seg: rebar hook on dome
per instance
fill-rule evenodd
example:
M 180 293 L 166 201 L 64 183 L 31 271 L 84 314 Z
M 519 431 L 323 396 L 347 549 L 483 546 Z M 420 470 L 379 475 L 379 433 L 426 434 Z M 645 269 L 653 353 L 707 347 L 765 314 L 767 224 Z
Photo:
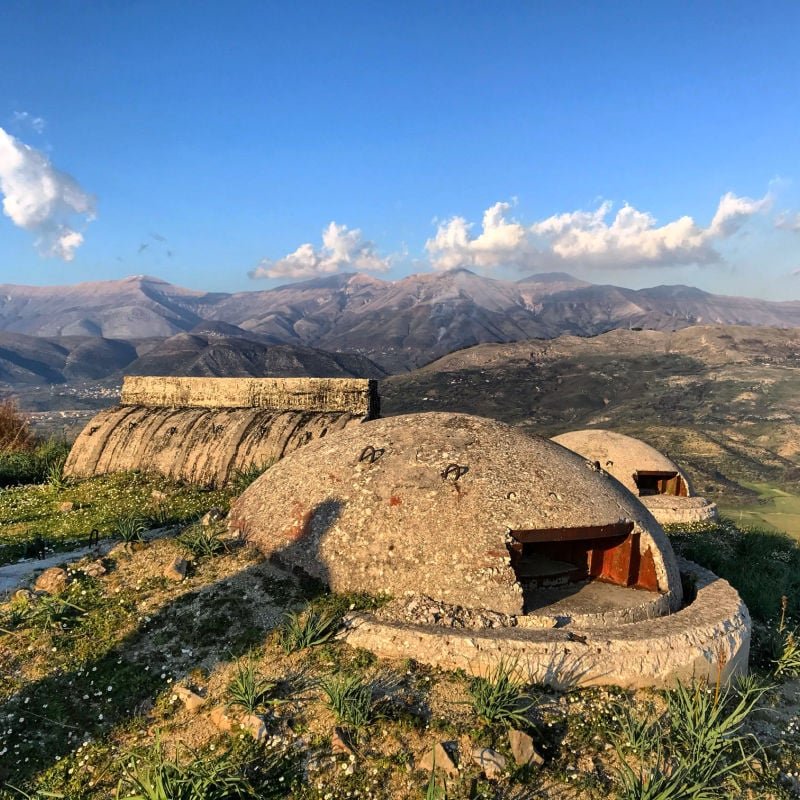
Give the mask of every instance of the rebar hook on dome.
M 469 468 L 464 465 L 460 465 L 456 463 L 449 463 L 441 473 L 442 480 L 451 480 L 455 482 L 468 472 Z
M 373 463 L 379 459 L 384 453 L 384 448 L 376 448 L 372 445 L 368 445 L 362 450 L 358 460 L 359 463 L 363 462 L 367 460 L 371 463 Z

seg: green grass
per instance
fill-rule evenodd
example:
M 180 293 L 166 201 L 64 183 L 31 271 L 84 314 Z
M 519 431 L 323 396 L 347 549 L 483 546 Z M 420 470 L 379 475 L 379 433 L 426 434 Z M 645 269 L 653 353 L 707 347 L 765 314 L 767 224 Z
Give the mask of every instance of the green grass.
M 244 659 L 237 664 L 236 672 L 228 687 L 228 705 L 240 708 L 250 714 L 256 714 L 268 697 L 276 688 L 278 682 L 266 679 L 259 675 L 256 665 L 251 659 Z
M 256 463 L 252 463 L 246 467 L 234 470 L 229 481 L 229 486 L 232 492 L 236 495 L 240 494 L 273 465 L 274 460 L 269 460 L 260 464 Z
M 180 541 L 189 555 L 198 560 L 207 559 L 227 551 L 227 545 L 221 537 L 220 531 L 214 528 L 206 527 L 199 523 L 195 523 L 185 530 L 180 537 Z
M 102 536 L 115 536 L 120 520 L 138 518 L 156 527 L 172 523 L 177 524 L 192 521 L 213 506 L 227 508 L 232 494 L 225 490 L 207 491 L 197 487 L 175 483 L 159 475 L 140 473 L 124 473 L 93 478 L 60 487 L 47 484 L 16 486 L 0 490 L 0 564 L 12 562 L 25 555 L 26 544 L 40 534 L 53 549 L 62 550 L 85 544 L 91 529 L 97 529 Z M 73 502 L 73 511 L 59 511 L 59 503 Z M 167 498 L 155 502 L 152 496 L 153 491 L 163 492 Z
M 682 533 L 674 529 L 669 536 L 677 552 L 707 568 L 728 581 L 737 589 L 755 621 L 765 623 L 777 619 L 782 607 L 782 597 L 788 597 L 789 616 L 795 618 L 800 614 L 800 544 L 786 534 L 760 529 L 741 528 L 731 520 L 724 518 L 715 524 L 698 526 L 692 532 Z
M 279 634 L 279 640 L 285 652 L 289 653 L 325 643 L 332 639 L 339 627 L 340 619 L 326 611 L 318 612 L 312 608 L 301 614 L 290 612 L 286 612 Z
M 529 726 L 528 714 L 535 704 L 535 700 L 528 694 L 524 682 L 517 680 L 513 674 L 516 667 L 515 662 L 502 659 L 496 668 L 485 677 L 474 677 L 470 685 L 469 692 L 474 712 L 482 722 L 489 725 L 524 728 Z
M 755 527 L 785 533 L 800 541 L 800 495 L 792 494 L 772 485 L 756 483 L 754 484 L 743 484 L 759 493 L 758 501 L 754 503 L 726 505 L 723 501 L 719 504 L 721 513 L 731 518 L 741 527 Z
M 287 751 L 271 751 L 254 744 L 232 747 L 220 754 L 200 754 L 189 751 L 169 757 L 157 742 L 152 748 L 132 755 L 124 778 L 120 783 L 115 797 L 131 800 L 267 800 L 288 796 L 298 777 L 298 771 L 292 754 Z
M 666 712 L 658 718 L 632 720 L 630 715 L 622 718 L 616 740 L 620 762 L 617 797 L 621 800 L 712 800 L 740 796 L 740 778 L 748 772 L 748 765 L 761 755 L 761 749 L 755 738 L 744 733 L 746 720 L 766 691 L 751 681 L 734 688 L 710 687 L 701 683 L 681 685 L 665 693 Z
M 373 702 L 373 685 L 358 674 L 338 673 L 327 676 L 320 681 L 320 687 L 325 697 L 326 705 L 334 714 L 338 722 L 353 729 L 357 734 L 375 719 L 375 708 Z
M 25 484 L 50 482 L 55 483 L 62 483 L 61 472 L 62 468 L 70 449 L 69 445 L 62 441 L 52 440 L 41 444 L 29 451 L 22 451 L 0 452 L 0 487 L 12 486 Z

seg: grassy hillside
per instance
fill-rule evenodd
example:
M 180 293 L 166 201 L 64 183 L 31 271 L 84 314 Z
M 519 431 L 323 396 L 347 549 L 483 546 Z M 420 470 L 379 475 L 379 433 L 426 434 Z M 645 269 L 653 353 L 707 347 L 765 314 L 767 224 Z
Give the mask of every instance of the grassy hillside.
M 788 798 L 792 773 L 800 769 L 800 682 L 800 665 L 778 629 L 782 592 L 792 595 L 792 609 L 800 592 L 800 547 L 785 537 L 742 532 L 730 524 L 675 537 L 675 546 L 738 583 L 754 614 L 756 679 L 729 691 L 699 687 L 669 692 L 584 689 L 562 692 L 515 683 L 500 671 L 488 679 L 428 668 L 413 661 L 385 662 L 332 638 L 345 612 L 379 602 L 370 598 L 333 596 L 320 586 L 278 569 L 241 542 L 225 538 L 224 527 L 203 529 L 190 525 L 183 533 L 132 546 L 121 542 L 99 562 L 86 557 L 68 567 L 65 585 L 49 594 L 19 593 L 0 610 L 0 798 L 68 798 L 72 800 L 135 797 L 147 800 L 297 798 L 301 800 L 524 798 L 593 800 L 653 797 L 644 787 L 663 783 L 667 798 Z M 17 505 L 40 508 L 40 520 L 53 519 L 53 507 L 83 497 L 108 507 L 114 484 L 95 481 L 60 487 L 14 488 Z M 150 506 L 153 492 L 168 509 L 201 508 L 192 489 L 134 476 L 130 499 L 118 501 L 118 510 Z M 526 731 L 536 744 L 537 764 L 515 765 L 508 732 L 511 727 Z M 497 771 L 478 765 L 470 755 L 475 747 L 493 749 L 505 762 Z M 435 771 L 425 756 L 442 741 L 457 767 L 439 761 Z M 166 575 L 176 557 L 189 561 L 187 578 L 177 582 Z M 693 780 L 702 785 L 702 793 L 684 793 Z M 82 509 L 58 513 L 80 519 Z

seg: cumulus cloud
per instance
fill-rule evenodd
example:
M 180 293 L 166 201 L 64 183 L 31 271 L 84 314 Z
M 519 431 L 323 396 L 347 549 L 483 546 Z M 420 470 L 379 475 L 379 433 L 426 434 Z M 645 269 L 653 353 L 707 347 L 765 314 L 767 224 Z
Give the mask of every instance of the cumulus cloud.
M 604 268 L 706 264 L 722 261 L 716 245 L 739 231 L 751 217 L 768 209 L 771 201 L 769 195 L 758 200 L 727 193 L 721 199 L 709 225 L 703 228 L 687 215 L 660 226 L 654 216 L 626 204 L 613 215 L 611 202 L 605 201 L 595 210 L 580 210 L 551 216 L 527 226 L 509 217 L 511 204 L 498 202 L 484 212 L 480 233 L 472 234 L 473 225 L 461 217 L 454 217 L 438 225 L 435 236 L 427 241 L 425 246 L 434 269 L 443 270 L 463 266 L 489 270 L 501 267 L 529 268 L 583 266 Z
M 76 249 L 83 243 L 83 234 L 76 229 L 76 222 L 94 220 L 95 202 L 93 196 L 85 192 L 72 177 L 54 167 L 44 154 L 20 141 L 0 127 L 0 193 L 3 197 L 3 212 L 15 225 L 35 234 L 37 248 L 42 255 L 56 257 L 69 261 L 73 259 Z
M 777 215 L 774 223 L 776 228 L 783 230 L 794 232 L 800 232 L 800 213 L 793 213 L 788 211 L 784 211 Z
M 263 259 L 249 274 L 251 278 L 271 278 L 294 279 L 317 277 L 348 270 L 386 272 L 390 267 L 390 259 L 380 256 L 373 242 L 364 239 L 359 229 L 351 229 L 332 221 L 322 233 L 322 248 L 316 248 L 310 243 L 302 244 L 293 252 L 278 260 Z

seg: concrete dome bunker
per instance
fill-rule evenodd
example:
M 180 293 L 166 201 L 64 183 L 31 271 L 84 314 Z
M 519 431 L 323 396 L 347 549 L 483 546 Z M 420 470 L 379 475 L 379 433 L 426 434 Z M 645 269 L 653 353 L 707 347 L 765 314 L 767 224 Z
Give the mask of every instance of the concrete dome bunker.
M 503 423 L 462 414 L 425 413 L 376 420 L 331 435 L 289 455 L 256 481 L 231 509 L 230 524 L 269 555 L 326 583 L 335 591 L 361 591 L 402 596 L 409 593 L 430 597 L 448 604 L 520 616 L 569 597 L 587 583 L 599 582 L 629 590 L 612 602 L 646 607 L 650 615 L 680 608 L 682 593 L 678 568 L 669 542 L 651 515 L 618 482 L 578 456 L 544 439 L 528 436 Z
M 674 461 L 642 440 L 619 433 L 603 429 L 585 429 L 554 436 L 552 440 L 598 465 L 618 480 L 640 500 L 661 524 L 677 524 L 708 521 L 717 518 L 717 505 L 696 495 L 686 474 Z
M 248 488 L 231 510 L 228 525 L 286 564 L 320 578 L 335 591 L 387 592 L 396 598 L 376 613 L 353 613 L 345 620 L 344 641 L 385 658 L 412 659 L 440 667 L 484 675 L 505 662 L 524 680 L 564 687 L 580 685 L 665 686 L 697 678 L 728 680 L 747 671 L 751 625 L 749 615 L 735 590 L 725 581 L 690 562 L 677 560 L 666 537 L 645 507 L 617 481 L 586 460 L 547 440 L 527 436 L 501 423 L 465 415 L 430 413 L 376 420 L 331 435 L 287 456 Z M 437 621 L 409 619 L 397 605 L 430 601 L 446 613 Z M 594 586 L 609 590 L 624 602 L 587 609 L 574 601 Z M 595 550 L 611 553 L 610 562 L 627 567 L 612 574 L 590 574 Z M 500 614 L 457 617 L 465 609 L 496 609 Z M 681 577 L 693 586 L 692 596 L 682 605 Z M 654 575 L 658 591 L 634 588 Z M 641 569 L 642 556 L 649 548 L 653 566 Z M 561 591 L 555 603 L 547 603 L 547 593 Z

